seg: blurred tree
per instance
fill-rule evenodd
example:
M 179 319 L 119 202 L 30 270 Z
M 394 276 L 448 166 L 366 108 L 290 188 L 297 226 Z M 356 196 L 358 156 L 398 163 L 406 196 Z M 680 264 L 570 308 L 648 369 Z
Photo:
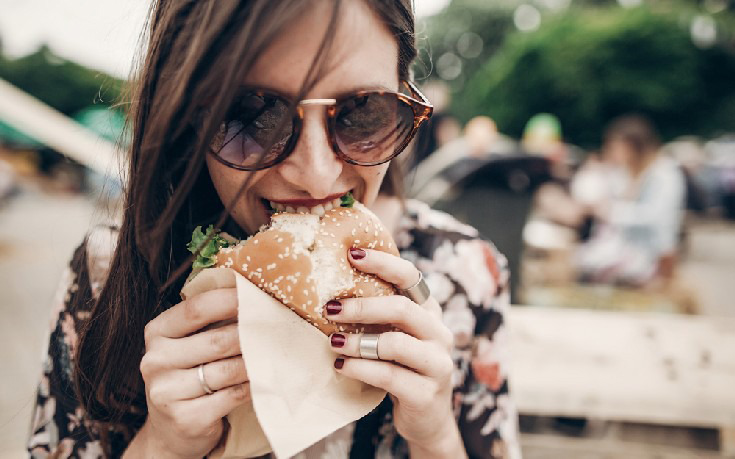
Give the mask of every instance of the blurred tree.
M 100 71 L 93 70 L 56 56 L 45 44 L 32 54 L 16 59 L 9 59 L 0 55 L 0 77 L 65 114 L 71 115 L 92 104 L 110 105 L 119 101 L 120 93 L 124 82 Z
M 649 115 L 659 127 L 666 138 L 684 134 L 708 135 L 735 128 L 735 56 L 721 45 L 700 49 L 693 43 L 688 19 L 675 11 L 655 13 L 645 7 L 631 9 L 607 8 L 572 10 L 565 14 L 547 17 L 537 32 L 511 35 L 496 56 L 486 61 L 478 71 L 470 75 L 463 89 L 455 94 L 451 109 L 464 121 L 477 114 L 487 114 L 496 120 L 501 130 L 516 136 L 520 135 L 527 120 L 535 113 L 544 112 L 554 113 L 561 119 L 565 140 L 588 146 L 597 144 L 602 130 L 608 121 L 619 114 L 634 111 Z
M 453 0 L 440 14 L 422 20 L 418 27 L 420 57 L 417 64 L 416 73 L 418 80 L 439 77 L 449 82 L 454 91 L 461 90 L 467 76 L 474 75 L 488 59 L 492 57 L 502 45 L 508 33 L 513 30 L 513 12 L 520 0 L 489 1 L 483 0 Z

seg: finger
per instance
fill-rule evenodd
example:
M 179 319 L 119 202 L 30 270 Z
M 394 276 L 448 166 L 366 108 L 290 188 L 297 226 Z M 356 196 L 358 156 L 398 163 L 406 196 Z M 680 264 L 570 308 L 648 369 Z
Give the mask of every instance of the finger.
M 441 306 L 438 302 L 434 297 L 429 297 L 427 301 L 421 305 L 422 308 L 440 320 L 443 320 L 443 310 Z
M 351 378 L 359 380 L 375 387 L 383 389 L 395 396 L 403 403 L 411 407 L 420 408 L 426 407 L 433 399 L 436 392 L 436 383 L 432 380 L 416 373 L 409 369 L 400 367 L 396 364 L 384 361 L 349 358 L 344 358 L 340 369 L 339 358 L 335 363 L 335 368 L 337 372 Z
M 348 251 L 350 260 L 354 267 L 361 271 L 376 275 L 387 282 L 394 284 L 400 289 L 408 289 L 417 283 L 419 279 L 419 271 L 411 262 L 400 257 L 384 252 L 377 250 L 353 248 Z
M 237 407 L 246 403 L 251 399 L 249 382 L 232 386 L 215 392 L 211 394 L 180 402 L 176 408 L 176 416 L 180 419 L 187 419 L 201 427 L 198 429 L 205 431 L 207 427 L 215 424 L 219 422 Z M 197 430 L 195 426 L 192 430 Z
M 390 296 L 353 298 L 330 301 L 324 309 L 327 318 L 332 321 L 350 323 L 377 324 L 392 324 L 421 340 L 435 340 L 445 344 L 452 339 L 451 333 L 438 317 L 404 296 L 394 295 Z
M 167 338 L 162 338 L 155 343 L 155 352 L 148 352 L 152 355 L 155 355 L 159 365 L 164 368 L 175 368 L 186 369 L 241 354 L 237 324 L 231 324 L 222 327 L 201 332 L 187 337 L 175 339 Z
M 236 318 L 238 305 L 237 300 L 236 289 L 230 288 L 228 289 L 216 289 L 205 292 L 187 299 L 165 311 L 147 325 L 145 331 L 147 344 L 152 337 L 159 336 L 173 338 L 185 337 L 215 322 Z
M 205 382 L 212 391 L 217 391 L 231 386 L 248 382 L 249 380 L 243 358 L 239 355 L 202 365 Z M 206 392 L 200 381 L 197 367 L 187 369 L 176 370 L 167 374 L 166 379 L 162 383 L 171 394 L 169 399 L 178 400 L 186 400 L 204 396 Z
M 412 369 L 420 374 L 438 379 L 443 379 L 449 377 L 453 370 L 453 362 L 449 354 L 436 343 L 429 341 L 422 341 L 405 333 L 399 332 L 386 332 L 379 335 L 378 340 L 378 355 L 381 360 L 392 361 Z M 336 333 L 330 336 L 330 342 L 333 350 L 343 355 L 360 358 L 360 344 L 361 334 L 346 334 Z

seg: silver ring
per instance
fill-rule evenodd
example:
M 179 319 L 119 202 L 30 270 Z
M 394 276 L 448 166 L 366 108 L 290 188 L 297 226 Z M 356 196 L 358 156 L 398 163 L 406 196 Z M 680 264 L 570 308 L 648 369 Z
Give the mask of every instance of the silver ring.
M 200 385 L 207 395 L 211 395 L 215 392 L 209 387 L 205 380 L 203 368 L 204 364 L 200 364 L 198 367 L 198 377 Z
M 430 290 L 423 277 L 423 274 L 419 270 L 419 278 L 417 282 L 412 286 L 406 289 L 401 289 L 400 292 L 402 295 L 407 297 L 416 303 L 422 305 L 429 299 L 430 295 Z
M 376 360 L 380 360 L 378 353 L 378 344 L 379 334 L 364 334 L 360 336 L 359 347 L 360 358 Z

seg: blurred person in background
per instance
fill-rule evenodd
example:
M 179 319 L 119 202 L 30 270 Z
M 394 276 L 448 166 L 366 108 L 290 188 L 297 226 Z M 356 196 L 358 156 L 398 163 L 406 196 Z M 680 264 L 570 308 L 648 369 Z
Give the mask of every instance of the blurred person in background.
M 579 278 L 588 282 L 642 286 L 649 285 L 658 278 L 671 279 L 676 263 L 685 205 L 686 185 L 684 175 L 678 163 L 662 153 L 659 137 L 649 120 L 639 115 L 626 115 L 611 121 L 604 134 L 603 145 L 600 153 L 590 153 L 569 184 L 568 190 L 557 184 L 549 184 L 540 189 L 536 199 L 539 215 L 555 223 L 576 229 L 581 244 L 575 260 Z
M 444 192 L 451 183 L 437 183 L 444 181 L 443 172 L 460 162 L 468 160 L 486 161 L 496 155 L 505 155 L 517 151 L 516 143 L 497 131 L 497 124 L 490 118 L 486 116 L 477 116 L 469 120 L 462 131 L 462 135 L 448 142 L 430 154 L 422 161 L 416 165 L 409 179 L 410 194 L 419 199 L 430 203 Z
M 226 430 L 225 416 L 250 398 L 250 386 L 235 324 L 209 327 L 237 317 L 236 289 L 218 289 L 181 301 L 180 292 L 193 260 L 186 247 L 195 227 L 212 225 L 242 240 L 269 221 L 274 205 L 302 206 L 299 212 L 317 213 L 336 199 L 350 195 L 372 209 L 394 235 L 403 258 L 373 250 L 352 248 L 345 256 L 354 267 L 405 289 L 425 278 L 433 293 L 421 306 L 403 295 L 331 301 L 327 313 L 332 321 L 391 323 L 401 330 L 379 335 L 379 352 L 391 359 L 361 358 L 356 351 L 362 335 L 335 333 L 323 342 L 336 356 L 333 372 L 385 389 L 390 394 L 369 415 L 332 433 L 308 449 L 308 457 L 412 457 L 520 458 L 516 412 L 508 391 L 505 312 L 509 308 L 508 275 L 505 259 L 471 227 L 418 201 L 404 199 L 399 163 L 393 161 L 431 112 L 431 105 L 410 81 L 410 65 L 417 53 L 411 0 L 194 2 L 154 1 L 150 12 L 147 50 L 134 83 L 129 161 L 121 226 L 95 228 L 76 251 L 53 308 L 54 322 L 27 449 L 33 457 L 203 457 L 220 443 Z
M 521 141 L 522 148 L 526 153 L 545 157 L 550 161 L 551 173 L 555 181 L 566 187 L 571 177 L 572 173 L 569 162 L 570 158 L 570 146 L 565 143 L 563 139 L 561 122 L 557 116 L 549 113 L 539 113 L 530 118 L 524 129 Z
M 527 123 L 524 129 L 521 142 L 524 149 L 529 153 L 542 155 L 556 161 L 564 160 L 565 148 L 562 138 L 562 132 L 561 123 L 556 116 L 548 113 L 540 113 L 531 117 Z
M 495 155 L 501 155 L 513 153 L 517 151 L 517 145 L 506 136 L 500 133 L 495 122 L 492 118 L 485 116 L 478 116 L 471 119 L 464 128 L 464 137 L 467 143 L 467 153 L 469 157 L 483 159 L 491 157 Z
M 578 266 L 582 280 L 637 286 L 645 286 L 658 278 L 671 279 L 676 262 L 682 224 L 686 186 L 684 177 L 679 165 L 672 159 L 662 154 L 659 137 L 649 120 L 639 115 L 627 115 L 613 120 L 605 131 L 602 155 L 609 168 L 607 197 L 587 206 L 584 215 L 594 217 L 594 225 L 590 240 L 581 246 L 578 255 Z

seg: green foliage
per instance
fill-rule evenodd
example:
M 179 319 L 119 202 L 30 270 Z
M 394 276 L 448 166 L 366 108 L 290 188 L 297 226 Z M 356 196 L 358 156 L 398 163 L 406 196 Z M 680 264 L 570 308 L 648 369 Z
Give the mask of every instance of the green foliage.
M 513 30 L 513 10 L 517 2 L 513 0 L 498 1 L 476 0 L 453 0 L 441 14 L 426 19 L 418 25 L 420 54 L 416 71 L 418 78 L 436 77 L 436 61 L 445 53 L 452 53 L 462 57 L 462 75 L 449 83 L 456 89 L 461 87 L 467 76 L 475 74 L 487 60 L 493 56 L 502 45 L 508 33 Z M 462 36 L 470 32 L 477 34 L 482 41 L 480 54 L 469 58 L 462 56 L 461 49 Z
M 110 105 L 119 101 L 124 82 L 98 71 L 92 70 L 54 55 L 48 47 L 42 46 L 35 53 L 13 60 L 0 56 L 0 77 L 56 109 L 69 116 L 92 104 Z
M 545 18 L 540 29 L 530 34 L 515 33 L 508 38 L 500 51 L 482 66 L 455 95 L 452 110 L 464 121 L 477 114 L 487 114 L 495 119 L 501 130 L 515 136 L 520 135 L 527 120 L 535 113 L 544 112 L 554 113 L 561 119 L 565 139 L 583 145 L 597 145 L 604 125 L 613 117 L 628 112 L 649 114 L 667 139 L 685 133 L 706 135 L 735 128 L 735 56 L 722 48 L 699 49 L 691 41 L 687 22 L 672 13 L 655 13 L 644 7 L 629 10 L 615 8 L 571 10 L 564 14 Z

